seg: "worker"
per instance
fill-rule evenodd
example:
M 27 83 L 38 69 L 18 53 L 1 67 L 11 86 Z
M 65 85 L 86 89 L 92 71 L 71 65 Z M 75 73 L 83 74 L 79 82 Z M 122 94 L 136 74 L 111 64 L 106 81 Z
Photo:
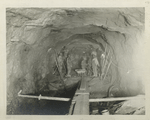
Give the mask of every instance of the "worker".
M 86 62 L 87 58 L 85 57 L 83 57 L 83 59 L 81 63 L 81 68 L 85 70 L 86 70 L 87 64 Z
M 99 65 L 100 66 L 97 58 L 97 54 L 94 50 L 94 52 L 92 52 L 92 58 L 93 56 L 92 63 L 92 67 L 93 73 L 93 77 L 97 77 L 98 75 L 98 71 L 97 73 L 98 69 Z
M 63 55 L 64 59 L 66 59 L 69 51 L 66 46 L 64 46 L 62 52 L 63 50 Z
M 71 55 L 69 53 L 68 55 L 66 63 L 67 61 L 67 73 L 66 77 L 71 77 L 70 73 L 71 73 L 72 64 Z
M 87 75 L 90 76 L 91 76 L 92 73 L 91 70 L 92 72 L 91 68 L 92 64 L 91 66 L 92 61 L 91 57 L 88 58 L 87 71 Z
M 62 73 L 63 65 L 63 60 L 62 53 L 60 53 L 58 57 L 58 64 L 60 72 L 61 73 Z
M 86 63 L 87 59 L 84 55 L 82 62 L 81 60 L 81 66 L 82 70 L 86 71 L 85 72 L 84 75 L 86 75 L 87 61 Z
M 62 53 L 63 57 L 62 55 L 64 63 L 65 73 L 67 73 L 67 61 L 68 51 L 69 51 L 66 47 L 65 45 L 62 50 Z

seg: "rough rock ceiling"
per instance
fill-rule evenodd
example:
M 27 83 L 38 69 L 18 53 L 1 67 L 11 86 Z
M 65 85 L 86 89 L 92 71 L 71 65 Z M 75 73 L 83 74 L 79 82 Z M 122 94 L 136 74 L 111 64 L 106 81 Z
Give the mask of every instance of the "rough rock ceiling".
M 111 72 L 113 75 L 112 82 L 111 84 L 117 80 L 120 81 L 120 86 L 124 92 L 131 92 L 130 96 L 136 92 L 139 87 L 143 78 L 141 70 L 142 66 L 141 66 L 139 61 L 142 61 L 141 56 L 141 51 L 143 46 L 144 38 L 144 8 L 115 8 L 111 9 L 107 8 L 96 9 L 92 8 L 74 8 L 70 9 L 66 8 L 55 9 L 43 8 L 7 8 L 6 12 L 7 32 L 7 81 L 8 97 L 11 102 L 16 98 L 17 93 L 20 89 L 24 89 L 24 93 L 34 93 L 38 91 L 38 90 L 44 82 L 40 82 L 46 79 L 50 79 L 52 75 L 52 69 L 54 62 L 54 55 L 53 51 L 48 52 L 50 48 L 55 49 L 60 52 L 64 46 L 70 46 L 70 49 L 75 46 L 80 48 L 82 44 L 86 48 L 86 44 L 93 46 L 94 49 L 99 48 L 96 46 L 100 46 L 101 51 L 105 51 L 107 45 L 107 50 L 110 49 L 112 57 L 113 63 L 111 67 Z

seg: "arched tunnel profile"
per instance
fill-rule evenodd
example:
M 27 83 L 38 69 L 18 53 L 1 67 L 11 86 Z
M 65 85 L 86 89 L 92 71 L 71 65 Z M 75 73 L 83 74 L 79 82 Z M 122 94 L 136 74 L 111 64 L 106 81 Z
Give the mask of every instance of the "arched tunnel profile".
M 68 115 L 71 108 L 72 100 L 74 100 L 77 90 L 82 83 L 83 78 L 87 83 L 89 102 L 89 115 L 96 115 L 105 114 L 101 111 L 107 110 L 108 114 L 145 114 L 145 99 L 140 99 L 136 96 L 145 96 L 144 71 L 145 66 L 143 54 L 142 52 L 144 48 L 145 14 L 144 8 L 6 8 L 6 30 L 7 76 L 7 115 L 20 115 L 24 114 L 37 115 Z M 130 99 L 126 100 L 101 102 L 102 101 L 90 102 L 93 100 L 110 99 L 131 98 L 135 96 L 134 100 Z M 53 100 L 35 99 L 34 98 L 46 97 L 49 98 L 53 98 Z M 71 99 L 68 101 L 57 101 L 56 98 L 60 99 Z M 24 96 L 31 96 L 29 98 Z

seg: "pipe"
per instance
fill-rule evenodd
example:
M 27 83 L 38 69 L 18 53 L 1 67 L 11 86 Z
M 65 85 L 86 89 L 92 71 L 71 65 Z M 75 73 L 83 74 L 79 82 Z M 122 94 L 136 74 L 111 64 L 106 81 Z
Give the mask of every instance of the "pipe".
M 103 68 L 105 66 L 106 60 L 109 53 L 109 50 L 107 55 L 106 56 L 107 51 L 108 47 L 107 49 L 107 45 L 106 43 L 106 48 L 104 53 L 105 57 L 103 64 Z
M 110 66 L 112 62 L 111 60 L 107 68 L 106 73 L 103 79 L 104 81 L 105 79 L 107 74 Z
M 141 95 L 141 96 L 127 97 L 123 97 L 111 98 L 104 98 L 94 99 L 90 99 L 89 102 L 104 102 L 117 101 L 129 100 L 140 99 L 145 99 L 145 96 Z
M 43 99 L 47 100 L 51 100 L 62 101 L 69 101 L 70 99 L 71 98 L 67 98 L 53 97 L 43 96 L 40 94 L 39 96 L 27 95 L 21 95 L 22 90 L 21 89 L 18 93 L 19 98 L 20 97 L 33 98 L 37 98 L 39 100 Z
M 110 48 L 107 55 L 105 58 L 104 65 L 103 64 L 102 70 L 101 79 L 104 79 L 102 78 L 105 71 L 105 69 L 107 65 L 107 60 L 109 56 L 110 50 Z
M 102 62 L 102 69 L 104 66 L 104 62 L 106 58 L 106 56 L 105 57 Z M 106 45 L 104 55 L 106 55 L 106 54 L 107 48 L 107 43 Z

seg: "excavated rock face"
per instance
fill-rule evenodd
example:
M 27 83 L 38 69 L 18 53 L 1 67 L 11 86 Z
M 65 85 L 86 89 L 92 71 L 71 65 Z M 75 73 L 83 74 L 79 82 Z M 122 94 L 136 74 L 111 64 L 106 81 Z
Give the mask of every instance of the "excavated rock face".
M 128 96 L 138 94 L 142 91 L 143 87 L 143 73 L 142 73 L 144 64 L 143 62 L 142 51 L 144 43 L 144 8 L 138 8 L 110 9 L 106 8 L 100 9 L 65 9 L 67 8 L 60 9 L 24 8 L 7 8 L 6 12 L 7 32 L 7 86 L 8 100 L 10 105 L 14 106 L 23 100 L 18 99 L 17 94 L 22 89 L 24 94 L 34 94 L 38 92 L 42 89 L 44 85 L 52 81 L 59 81 L 58 78 L 53 75 L 55 62 L 56 52 L 58 53 L 63 52 L 63 49 L 66 48 L 72 56 L 73 64 L 73 69 L 80 67 L 80 63 L 83 55 L 90 56 L 92 50 L 97 51 L 99 60 L 101 54 L 105 51 L 110 54 L 108 58 L 112 60 L 112 63 L 108 72 L 109 76 L 106 76 L 106 83 L 109 82 L 109 85 L 115 85 L 120 88 L 121 93 Z M 76 74 L 72 69 L 72 74 L 76 76 Z M 46 89 L 52 89 L 50 87 Z

